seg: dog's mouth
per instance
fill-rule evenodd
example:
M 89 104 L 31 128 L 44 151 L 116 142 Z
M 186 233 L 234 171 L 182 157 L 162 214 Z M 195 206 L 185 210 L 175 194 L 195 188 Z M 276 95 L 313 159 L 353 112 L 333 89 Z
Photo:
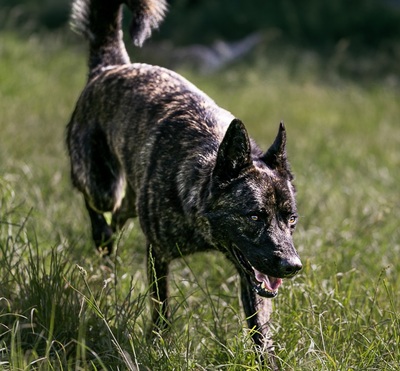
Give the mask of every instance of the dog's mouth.
M 232 251 L 234 257 L 240 264 L 243 270 L 249 275 L 251 280 L 253 284 L 253 289 L 259 296 L 267 298 L 273 298 L 277 296 L 278 290 L 282 283 L 282 279 L 270 276 L 259 271 L 250 264 L 250 263 L 238 249 L 234 245 L 231 251 Z

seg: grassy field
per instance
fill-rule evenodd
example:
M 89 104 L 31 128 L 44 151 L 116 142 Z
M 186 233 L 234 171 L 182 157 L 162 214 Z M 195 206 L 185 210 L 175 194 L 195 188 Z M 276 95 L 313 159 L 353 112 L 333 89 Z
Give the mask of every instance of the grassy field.
M 71 188 L 64 139 L 65 126 L 85 80 L 85 52 L 66 43 L 62 37 L 20 39 L 12 34 L 2 33 L 0 40 L 0 368 L 12 370 L 125 370 L 259 370 L 238 298 L 238 278 L 233 267 L 218 254 L 201 254 L 174 263 L 171 276 L 173 324 L 169 332 L 150 343 L 145 336 L 150 324 L 148 293 L 145 277 L 145 241 L 135 220 L 121 234 L 116 254 L 108 260 L 97 257 L 90 240 L 88 221 L 81 197 Z M 219 103 L 245 122 L 253 138 L 265 149 L 272 143 L 280 120 L 284 119 L 288 133 L 288 154 L 295 174 L 301 220 L 295 239 L 305 267 L 295 279 L 285 281 L 278 297 L 274 300 L 273 333 L 282 368 L 288 370 L 396 370 L 400 362 L 400 187 L 400 90 L 381 80 L 362 85 L 337 77 L 328 65 L 323 73 L 318 62 L 299 56 L 297 65 L 264 59 L 247 68 L 243 66 L 232 67 L 217 76 L 186 75 Z

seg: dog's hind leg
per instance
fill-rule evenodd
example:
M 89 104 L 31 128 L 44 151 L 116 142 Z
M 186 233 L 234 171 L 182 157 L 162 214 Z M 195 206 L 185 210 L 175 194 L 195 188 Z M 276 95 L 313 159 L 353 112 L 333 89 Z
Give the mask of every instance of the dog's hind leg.
M 87 208 L 91 223 L 93 240 L 97 249 L 98 249 L 101 254 L 107 255 L 111 254 L 113 242 L 114 238 L 113 239 L 114 232 L 113 228 L 108 224 L 103 214 L 96 211 L 91 207 L 86 200 L 86 208 Z
M 113 212 L 112 216 L 111 227 L 114 232 L 119 231 L 122 229 L 128 219 L 133 218 L 137 216 L 135 203 L 136 201 L 136 194 L 128 184 L 126 187 L 125 193 L 119 207 Z
M 107 255 L 111 254 L 115 231 L 126 221 L 128 215 L 127 210 L 129 205 L 124 207 L 118 212 L 121 207 L 125 197 L 130 193 L 127 186 L 125 176 L 118 158 L 110 146 L 108 136 L 97 123 L 88 120 L 84 126 L 74 118 L 68 126 L 68 144 L 71 161 L 71 175 L 74 186 L 83 193 L 91 222 L 93 239 L 97 249 Z M 106 221 L 104 213 L 109 213 L 113 216 L 112 220 Z M 130 196 L 129 201 L 134 197 Z
M 167 261 L 157 254 L 157 250 L 150 244 L 148 244 L 147 257 L 148 271 L 149 285 L 151 292 L 152 307 L 153 312 L 152 317 L 154 331 L 162 330 L 166 328 L 168 324 L 168 281 L 167 279 L 169 267 Z
M 124 173 L 116 156 L 110 148 L 106 135 L 99 126 L 92 123 L 87 128 L 78 130 L 80 127 L 77 122 L 72 121 L 68 137 L 69 150 L 71 159 L 71 173 L 74 186 L 83 193 L 91 222 L 93 239 L 97 249 L 108 256 L 112 252 L 113 236 L 116 230 L 112 222 L 107 223 L 103 213 L 110 213 L 114 214 L 120 207 L 126 193 L 127 186 Z
M 103 213 L 98 212 L 91 207 L 88 201 L 86 201 L 86 207 L 88 211 L 91 222 L 93 239 L 97 249 L 99 250 L 101 254 L 108 255 L 112 252 L 113 245 L 115 238 L 115 233 L 121 230 L 128 219 L 136 216 L 134 202 L 135 196 L 128 186 L 126 192 L 126 193 L 118 209 L 111 213 L 112 215 L 111 221 L 107 221 Z

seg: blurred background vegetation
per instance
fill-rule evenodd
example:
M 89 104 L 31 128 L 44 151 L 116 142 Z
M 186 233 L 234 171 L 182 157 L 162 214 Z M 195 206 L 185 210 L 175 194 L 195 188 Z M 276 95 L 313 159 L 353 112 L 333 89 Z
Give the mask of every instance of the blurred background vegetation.
M 170 0 L 170 12 L 163 26 L 159 38 L 172 40 L 174 43 L 182 45 L 194 42 L 207 43 L 219 38 L 226 40 L 235 40 L 255 31 L 264 30 L 276 30 L 285 41 L 303 46 L 327 49 L 334 47 L 339 42 L 346 40 L 352 49 L 369 47 L 389 50 L 395 47 L 400 38 L 400 2 L 385 0 L 283 0 L 279 1 L 263 0 Z M 68 21 L 71 0 L 2 0 L 0 9 L 8 22 L 2 22 L 1 28 L 13 25 L 26 30 L 53 29 L 63 28 Z
M 323 73 L 326 73 L 326 64 L 334 65 L 336 71 L 357 79 L 372 78 L 391 80 L 398 84 L 400 68 L 400 0 L 282 0 L 278 1 L 264 0 L 170 0 L 170 10 L 159 32 L 155 32 L 148 45 L 164 43 L 164 48 L 155 57 L 153 62 L 151 54 L 145 54 L 145 60 L 175 68 L 168 60 L 163 61 L 161 57 L 170 54 L 173 50 L 195 44 L 208 45 L 218 40 L 228 42 L 237 41 L 258 31 L 263 36 L 263 42 L 258 45 L 256 60 L 262 55 L 278 61 L 282 58 L 296 62 L 298 55 L 311 56 Z M 0 30 L 18 29 L 24 35 L 49 31 L 70 34 L 67 30 L 71 0 L 0 0 Z M 123 19 L 129 23 L 129 15 Z

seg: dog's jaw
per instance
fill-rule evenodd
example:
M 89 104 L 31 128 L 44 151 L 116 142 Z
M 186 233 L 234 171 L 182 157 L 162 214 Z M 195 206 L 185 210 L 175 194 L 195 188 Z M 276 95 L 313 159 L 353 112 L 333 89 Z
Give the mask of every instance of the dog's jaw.
M 260 296 L 266 298 L 275 298 L 278 294 L 278 290 L 282 283 L 282 279 L 270 276 L 259 271 L 253 267 L 236 246 L 233 245 L 230 250 L 232 255 L 239 264 L 240 268 L 247 273 L 253 286 L 253 290 Z
M 270 276 L 267 275 L 262 273 L 253 267 L 254 272 L 256 281 L 260 283 L 260 284 L 255 286 L 255 291 L 256 289 L 257 294 L 263 297 L 269 297 L 269 298 L 277 296 L 279 287 L 280 287 L 282 283 L 282 279 Z

